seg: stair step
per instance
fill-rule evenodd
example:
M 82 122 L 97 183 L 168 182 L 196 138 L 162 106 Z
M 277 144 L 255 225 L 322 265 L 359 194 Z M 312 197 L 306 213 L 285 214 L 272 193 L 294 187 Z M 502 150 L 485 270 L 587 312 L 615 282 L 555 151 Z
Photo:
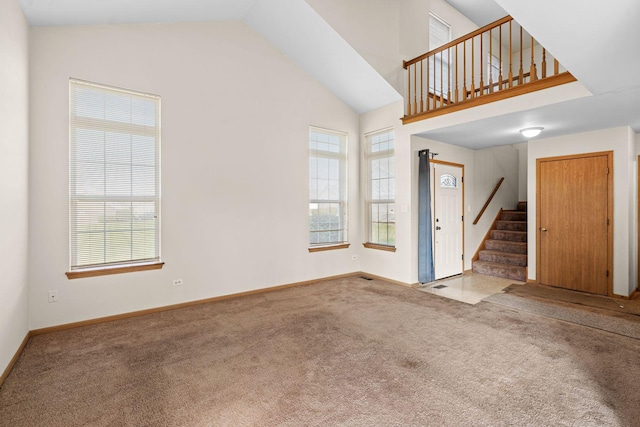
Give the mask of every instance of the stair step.
M 497 220 L 496 223 L 496 229 L 499 230 L 524 231 L 527 231 L 527 221 L 513 221 Z
M 487 250 L 481 250 L 479 253 L 479 261 L 485 261 L 509 265 L 519 266 L 523 266 L 523 267 L 527 265 L 527 255 L 525 254 L 505 252 L 501 251 Z
M 492 240 L 490 239 L 485 241 L 485 249 L 489 250 L 513 253 L 526 254 L 527 252 L 527 242 L 520 242 L 501 240 Z
M 502 220 L 511 221 L 526 221 L 527 219 L 527 213 L 522 211 L 512 210 L 506 210 L 502 212 L 501 218 Z
M 491 230 L 490 235 L 491 239 L 496 240 L 503 240 L 519 242 L 527 242 L 527 232 L 525 231 L 496 230 Z
M 484 261 L 477 261 L 473 263 L 473 272 L 476 273 L 506 278 L 523 282 L 526 281 L 526 268 L 522 266 L 516 266 Z
M 527 210 L 527 201 L 521 201 L 517 203 L 517 209 L 518 211 L 522 211 L 526 212 Z

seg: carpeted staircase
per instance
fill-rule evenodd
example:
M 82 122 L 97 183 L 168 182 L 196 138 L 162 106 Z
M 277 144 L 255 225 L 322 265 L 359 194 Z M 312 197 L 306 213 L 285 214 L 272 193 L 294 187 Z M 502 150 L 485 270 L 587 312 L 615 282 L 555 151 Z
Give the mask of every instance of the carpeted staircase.
M 527 201 L 518 203 L 517 210 L 503 211 L 500 219 L 496 221 L 495 228 L 490 231 L 490 238 L 484 242 L 484 248 L 479 253 L 479 259 L 473 262 L 473 272 L 488 275 L 506 278 L 526 282 L 527 250 Z

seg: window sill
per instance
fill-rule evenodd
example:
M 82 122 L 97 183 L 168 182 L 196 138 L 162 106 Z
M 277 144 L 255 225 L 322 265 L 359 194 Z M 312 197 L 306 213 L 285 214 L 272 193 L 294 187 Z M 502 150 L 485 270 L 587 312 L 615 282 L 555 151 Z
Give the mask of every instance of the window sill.
M 127 273 L 141 271 L 162 269 L 164 262 L 154 262 L 156 263 L 121 266 L 117 266 L 98 268 L 85 269 L 79 270 L 69 271 L 65 273 L 69 280 L 74 279 L 107 275 Z
M 391 252 L 396 252 L 396 247 L 394 246 L 383 245 L 379 244 L 371 243 L 363 243 L 363 246 L 366 248 L 380 250 Z
M 349 248 L 351 244 L 347 243 L 343 243 L 345 244 L 337 244 L 331 245 L 308 247 L 309 252 L 317 252 L 331 250 L 342 249 Z

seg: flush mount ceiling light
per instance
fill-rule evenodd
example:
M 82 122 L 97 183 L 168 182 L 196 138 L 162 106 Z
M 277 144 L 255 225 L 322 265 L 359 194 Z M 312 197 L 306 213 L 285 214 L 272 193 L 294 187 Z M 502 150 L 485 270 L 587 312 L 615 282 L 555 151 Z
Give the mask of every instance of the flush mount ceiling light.
M 538 136 L 544 128 L 542 127 L 531 127 L 529 128 L 522 129 L 521 128 L 520 133 L 527 138 L 532 138 Z

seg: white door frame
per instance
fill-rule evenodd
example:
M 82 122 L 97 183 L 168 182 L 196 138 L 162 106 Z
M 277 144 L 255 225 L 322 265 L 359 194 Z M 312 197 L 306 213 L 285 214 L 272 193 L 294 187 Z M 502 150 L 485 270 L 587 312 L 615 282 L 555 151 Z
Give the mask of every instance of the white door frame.
M 464 166 L 465 165 L 446 161 L 430 159 L 430 163 L 434 164 L 432 179 L 432 206 L 433 230 L 432 237 L 433 235 L 434 261 L 434 267 L 436 280 L 444 278 L 438 276 L 438 272 L 436 268 L 436 262 L 435 257 L 436 255 L 435 242 L 437 230 L 436 229 L 436 185 L 439 184 L 439 179 L 436 179 L 435 172 L 437 165 L 449 166 L 451 167 L 460 168 L 461 174 L 461 184 L 462 200 L 460 214 L 463 219 L 461 223 L 462 247 L 461 267 L 460 274 L 464 273 L 464 210 L 465 202 L 464 198 L 465 194 L 464 189 Z

